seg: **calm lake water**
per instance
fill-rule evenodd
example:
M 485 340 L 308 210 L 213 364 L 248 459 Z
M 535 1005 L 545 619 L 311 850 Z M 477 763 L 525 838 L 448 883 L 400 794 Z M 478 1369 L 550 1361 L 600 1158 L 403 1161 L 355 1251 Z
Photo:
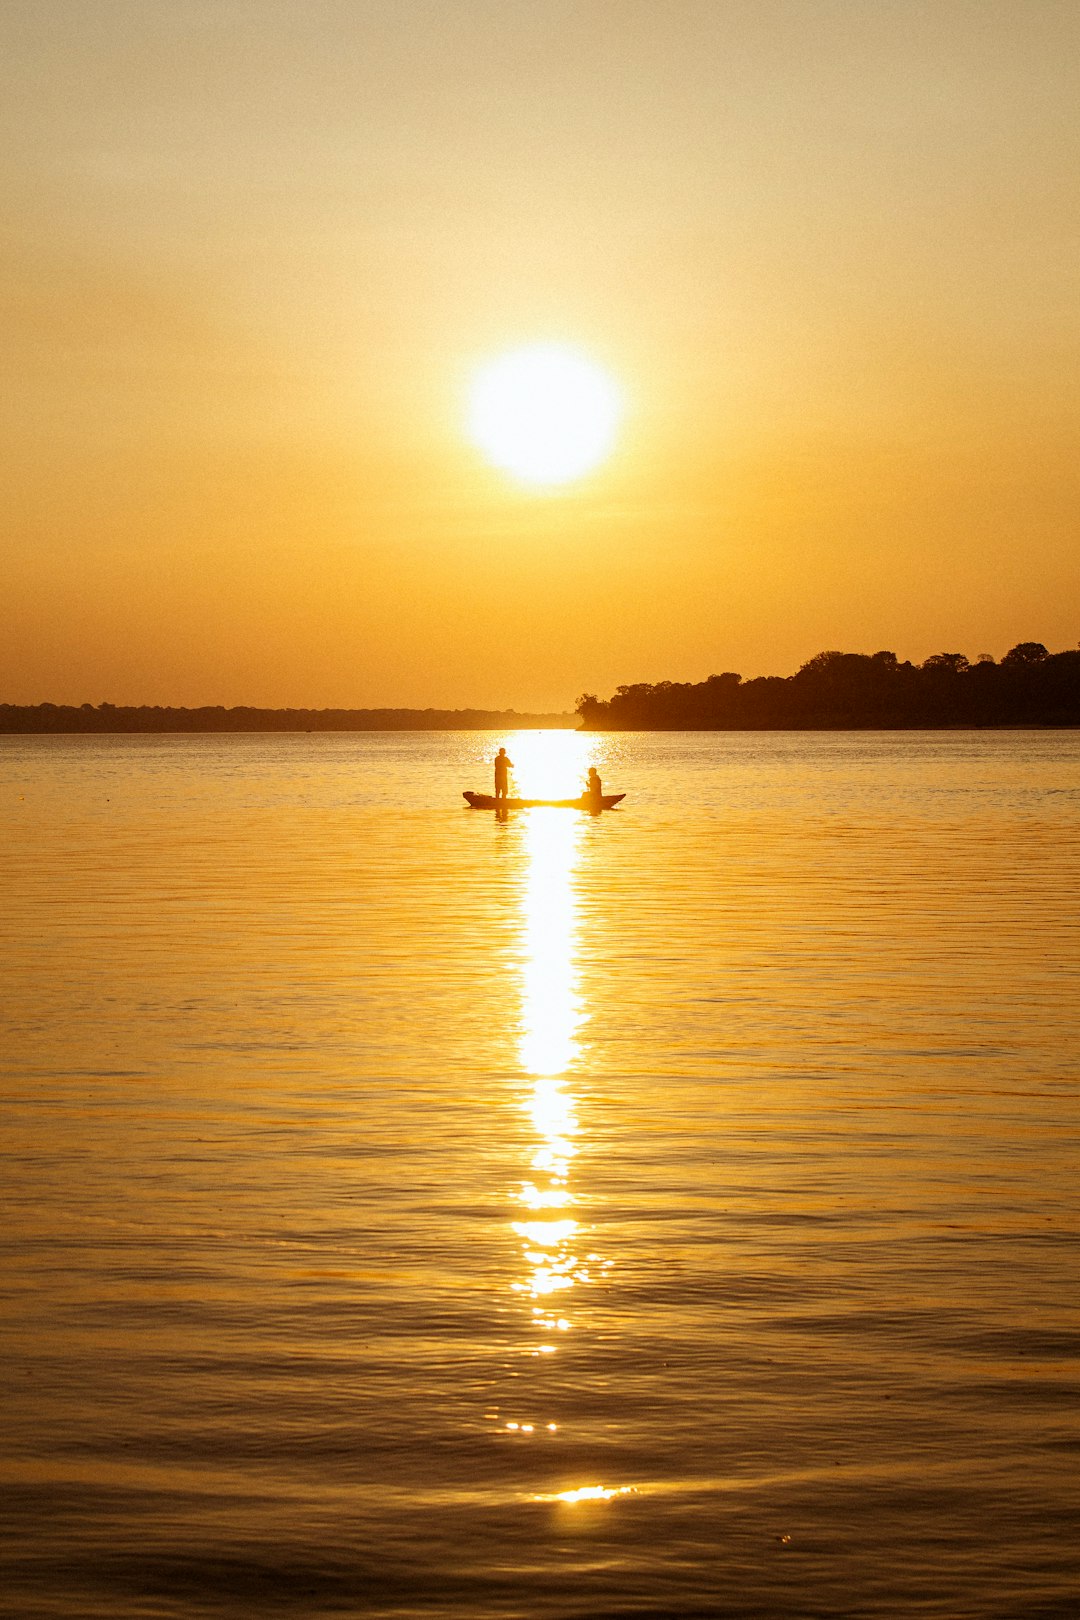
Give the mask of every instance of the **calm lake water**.
M 1077 1235 L 1080 733 L 612 735 L 429 734 L 0 739 L 0 1091 L 3 1614 L 23 1616 L 874 1617 L 1073 1619 L 1080 1613 L 1080 1268 Z M 505 740 L 524 792 L 572 792 L 591 761 L 626 802 L 611 814 L 470 812 L 460 789 L 488 789 L 490 755 Z

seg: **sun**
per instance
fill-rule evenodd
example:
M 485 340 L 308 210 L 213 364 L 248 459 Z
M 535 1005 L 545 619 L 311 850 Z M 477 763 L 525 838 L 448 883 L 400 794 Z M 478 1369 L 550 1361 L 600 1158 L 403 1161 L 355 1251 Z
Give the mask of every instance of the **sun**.
M 601 463 L 611 453 L 623 412 L 623 401 L 615 382 L 603 369 L 572 347 L 549 343 L 527 346 L 506 353 L 482 367 L 474 377 L 469 396 L 468 437 L 491 463 L 527 483 L 542 486 L 560 485 L 580 477 Z

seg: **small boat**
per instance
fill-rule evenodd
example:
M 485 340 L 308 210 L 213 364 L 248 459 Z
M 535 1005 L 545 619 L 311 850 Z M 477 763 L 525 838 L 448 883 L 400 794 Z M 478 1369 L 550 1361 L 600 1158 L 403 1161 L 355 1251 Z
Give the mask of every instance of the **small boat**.
M 610 809 L 624 798 L 626 794 L 602 795 L 598 800 L 588 793 L 572 799 L 539 799 L 505 798 L 497 801 L 493 796 L 465 790 L 462 795 L 473 809 L 525 809 L 541 807 L 548 807 L 595 811 L 602 809 Z

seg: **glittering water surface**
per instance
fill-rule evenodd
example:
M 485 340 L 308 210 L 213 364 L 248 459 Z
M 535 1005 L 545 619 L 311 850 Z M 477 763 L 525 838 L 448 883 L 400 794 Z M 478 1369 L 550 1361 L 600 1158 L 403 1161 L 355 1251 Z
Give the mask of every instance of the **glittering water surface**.
M 1076 1045 L 1080 735 L 1044 734 L 436 735 L 0 739 L 0 1014 L 4 1613 L 22 1616 L 789 1616 L 1070 1617 L 1080 1614 Z M 504 740 L 524 794 L 574 793 L 589 762 L 626 801 L 613 813 L 468 811 L 461 788 L 489 789 L 488 758 Z

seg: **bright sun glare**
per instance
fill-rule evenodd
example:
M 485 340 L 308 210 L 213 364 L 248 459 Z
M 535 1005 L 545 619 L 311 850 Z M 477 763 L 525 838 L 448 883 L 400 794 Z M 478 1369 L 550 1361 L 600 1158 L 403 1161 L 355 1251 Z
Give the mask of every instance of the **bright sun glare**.
M 555 344 L 539 344 L 508 352 L 483 367 L 473 380 L 469 398 L 468 429 L 470 439 L 494 465 L 534 485 L 557 485 L 573 480 L 599 464 L 611 451 L 623 412 L 622 398 L 612 378 L 584 355 L 571 348 Z

